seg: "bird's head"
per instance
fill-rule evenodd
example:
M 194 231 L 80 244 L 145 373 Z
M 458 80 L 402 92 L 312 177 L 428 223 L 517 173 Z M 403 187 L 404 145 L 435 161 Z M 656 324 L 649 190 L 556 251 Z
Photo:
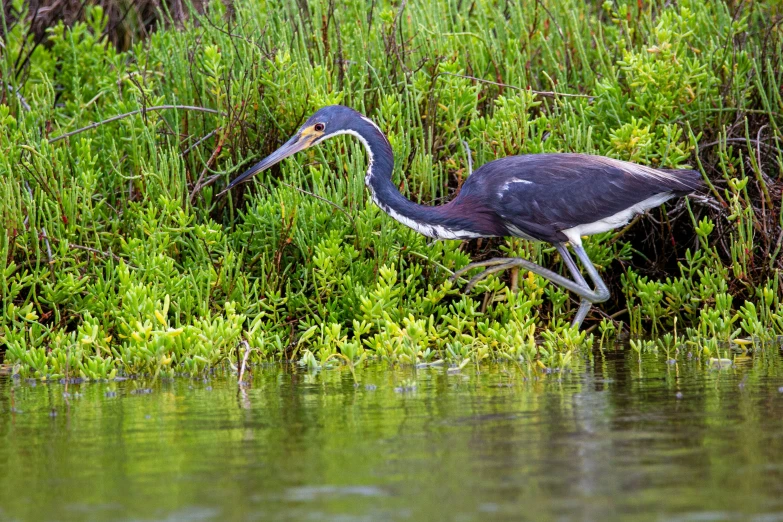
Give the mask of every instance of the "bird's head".
M 225 193 L 254 175 L 272 166 L 286 158 L 300 151 L 308 148 L 332 136 L 349 132 L 352 126 L 364 118 L 361 114 L 350 108 L 338 104 L 321 108 L 310 117 L 288 141 L 274 152 L 256 164 L 232 181 L 220 195 Z

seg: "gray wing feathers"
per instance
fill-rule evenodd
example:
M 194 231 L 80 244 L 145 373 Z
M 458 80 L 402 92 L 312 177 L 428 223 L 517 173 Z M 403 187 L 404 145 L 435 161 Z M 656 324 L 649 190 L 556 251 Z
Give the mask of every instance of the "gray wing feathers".
M 497 213 L 506 220 L 529 235 L 548 241 L 562 241 L 565 236 L 559 231 L 608 218 L 658 194 L 682 195 L 697 189 L 702 181 L 698 172 L 687 170 L 661 170 L 603 157 L 577 154 L 539 154 L 535 155 L 506 157 L 484 165 L 469 178 L 463 187 L 463 192 L 479 193 L 487 199 L 497 201 Z

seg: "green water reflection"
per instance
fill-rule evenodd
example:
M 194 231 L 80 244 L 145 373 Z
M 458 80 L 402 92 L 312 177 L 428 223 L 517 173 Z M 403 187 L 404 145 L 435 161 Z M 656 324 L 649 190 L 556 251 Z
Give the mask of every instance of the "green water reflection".
M 631 350 L 594 354 L 570 374 L 525 381 L 517 369 L 502 366 L 451 374 L 444 370 L 372 367 L 359 371 L 357 387 L 348 371 L 334 370 L 312 375 L 281 367 L 255 368 L 252 386 L 239 392 L 234 377 L 195 382 L 183 379 L 155 384 L 149 393 L 139 393 L 146 384 L 132 381 L 69 386 L 72 397 L 66 402 L 62 387 L 0 379 L 0 520 L 749 520 L 783 520 L 783 365 L 777 348 L 728 370 L 712 370 L 694 361 L 675 365 L 651 356 L 639 363 Z M 413 382 L 416 390 L 401 391 Z

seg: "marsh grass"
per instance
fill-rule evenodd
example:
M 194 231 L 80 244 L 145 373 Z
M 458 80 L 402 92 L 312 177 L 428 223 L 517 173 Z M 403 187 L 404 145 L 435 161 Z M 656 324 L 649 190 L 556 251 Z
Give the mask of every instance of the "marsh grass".
M 515 361 L 530 372 L 567 367 L 580 348 L 607 343 L 619 333 L 661 336 L 665 341 L 633 345 L 675 357 L 691 342 L 698 357 L 725 357 L 725 350 L 751 350 L 783 333 L 780 296 L 783 165 L 780 149 L 782 56 L 780 6 L 774 2 L 716 3 L 538 1 L 501 4 L 442 0 L 428 3 L 290 2 L 212 4 L 120 52 L 107 41 L 107 17 L 100 6 L 87 6 L 80 22 L 53 25 L 39 44 L 29 33 L 30 16 L 17 1 L 15 15 L 4 17 L 0 65 L 0 202 L 1 348 L 14 373 L 33 378 L 200 375 L 220 364 L 293 359 L 313 368 L 378 359 L 396 363 L 462 365 L 497 359 Z M 367 199 L 363 182 L 366 160 L 358 143 L 341 137 L 296 156 L 221 200 L 214 197 L 232 176 L 281 144 L 312 111 L 331 103 L 349 104 L 373 118 L 387 134 L 396 158 L 394 179 L 409 198 L 435 204 L 452 197 L 468 174 L 466 141 L 476 166 L 507 154 L 574 151 L 599 154 L 667 168 L 691 166 L 703 171 L 708 190 L 653 211 L 626 228 L 589 238 L 586 248 L 614 289 L 613 300 L 592 312 L 582 333 L 567 327 L 577 303 L 566 293 L 533 274 L 519 274 L 519 293 L 510 292 L 506 273 L 488 279 L 467 297 L 445 279 L 472 259 L 512 253 L 560 270 L 554 248 L 518 239 L 431 242 L 387 217 Z M 82 128 L 129 112 L 134 114 L 75 134 Z

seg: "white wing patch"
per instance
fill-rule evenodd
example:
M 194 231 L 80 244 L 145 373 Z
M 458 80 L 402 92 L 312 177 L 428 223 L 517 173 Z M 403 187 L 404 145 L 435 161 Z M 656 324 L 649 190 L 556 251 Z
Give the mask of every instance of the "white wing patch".
M 500 191 L 498 192 L 498 196 L 502 198 L 504 192 L 508 191 L 511 185 L 519 183 L 527 185 L 533 184 L 533 182 L 524 179 L 516 178 L 512 178 L 504 183 L 501 187 Z
M 671 192 L 666 192 L 655 195 L 636 204 L 624 210 L 595 222 L 583 224 L 562 231 L 573 245 L 581 245 L 581 236 L 588 236 L 611 230 L 629 222 L 632 217 L 649 209 L 659 206 L 674 196 Z
M 532 184 L 534 183 L 528 180 L 516 178 L 512 178 L 504 183 L 501 190 L 506 191 L 510 186 L 511 185 L 516 183 L 529 184 L 527 185 Z

